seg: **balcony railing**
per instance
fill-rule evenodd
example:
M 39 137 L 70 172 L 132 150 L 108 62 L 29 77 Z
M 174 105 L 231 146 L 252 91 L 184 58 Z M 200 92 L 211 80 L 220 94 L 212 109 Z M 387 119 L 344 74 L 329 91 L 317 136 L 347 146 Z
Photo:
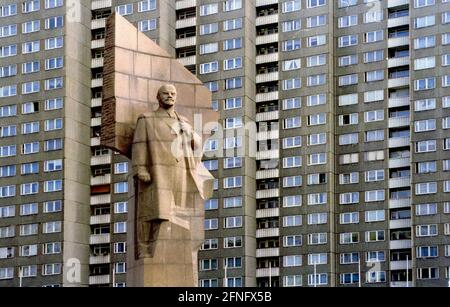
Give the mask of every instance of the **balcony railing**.
M 277 188 L 273 189 L 259 190 L 256 191 L 256 199 L 271 198 L 279 197 L 279 189 Z
M 277 91 L 271 91 L 273 92 L 261 93 L 256 94 L 256 102 L 262 102 L 267 101 L 278 100 L 279 94 L 279 92 Z
M 275 178 L 279 177 L 279 170 L 277 169 L 271 169 L 269 170 L 260 170 L 256 172 L 256 179 L 262 179 Z
M 395 188 L 406 187 L 410 186 L 410 177 L 403 177 L 399 178 L 390 178 L 389 181 L 389 188 Z
M 274 34 L 261 35 L 256 37 L 256 45 L 267 44 L 271 43 L 278 42 L 278 33 L 272 33 Z
M 267 228 L 265 229 L 257 229 L 256 232 L 256 236 L 257 238 L 270 237 L 278 237 L 279 235 L 279 228 Z
M 256 0 L 256 7 L 270 5 L 274 4 L 278 4 L 278 0 Z
M 392 229 L 407 228 L 411 227 L 411 219 L 400 219 L 396 220 L 390 220 L 389 223 L 389 228 Z
M 388 28 L 401 26 L 405 25 L 409 25 L 409 16 L 404 16 L 400 17 L 394 18 L 389 18 L 387 23 L 388 27 Z
M 109 214 L 105 214 L 103 215 L 95 215 L 90 217 L 90 225 L 107 224 L 109 224 L 111 221 L 111 215 Z
M 181 58 L 176 59 L 182 64 L 182 65 L 187 66 L 195 65 L 196 63 L 196 57 L 195 55 L 193 56 L 192 56 Z
M 256 159 L 258 160 L 275 159 L 279 158 L 279 150 L 277 149 L 273 149 L 275 150 L 271 150 L 259 151 L 258 150 L 257 155 Z
M 184 28 L 189 27 L 195 27 L 196 25 L 196 17 L 189 17 L 191 18 L 181 19 L 176 21 L 176 29 Z
M 403 208 L 410 207 L 411 205 L 411 199 L 409 198 L 406 198 L 402 199 L 389 199 L 389 208 L 392 209 L 399 208 Z
M 111 162 L 111 155 L 108 154 L 106 155 L 95 156 L 91 157 L 91 165 L 97 165 L 110 164 Z
M 389 159 L 389 168 L 397 168 L 410 166 L 410 158 L 399 158 L 395 159 Z
M 257 55 L 256 58 L 256 64 L 259 64 L 273 62 L 277 62 L 279 58 L 279 54 L 278 52 L 274 52 L 274 53 L 265 54 L 261 55 Z
M 275 130 L 271 131 L 266 131 L 258 132 L 257 135 L 257 141 L 259 141 L 271 139 L 278 139 L 279 137 L 279 130 Z
M 256 218 L 262 218 L 275 217 L 279 216 L 279 208 L 270 208 L 266 209 L 260 209 L 256 210 Z
M 256 277 L 267 277 L 271 276 L 273 277 L 275 276 L 279 276 L 279 269 L 278 267 L 275 267 L 271 268 L 267 268 L 257 269 L 256 272 Z
M 196 38 L 196 36 L 191 36 L 193 37 L 190 37 L 179 39 L 176 40 L 176 48 L 182 48 L 190 46 L 195 46 L 197 41 Z
M 102 106 L 102 98 L 92 98 L 91 101 L 91 107 L 98 107 Z
M 256 18 L 256 26 L 259 26 L 267 24 L 278 23 L 279 17 L 278 19 L 279 15 L 277 14 L 271 14 L 273 15 L 261 16 Z
M 106 174 L 106 175 L 99 176 L 95 176 L 91 177 L 91 186 L 99 185 L 110 184 L 111 182 L 111 176 L 110 174 Z
M 92 40 L 91 43 L 91 49 L 93 49 L 104 48 L 105 46 L 105 39 L 99 39 L 95 40 Z
M 409 146 L 410 144 L 410 138 L 408 137 L 397 137 L 393 138 L 390 138 L 389 141 L 389 148 L 394 148 L 398 147 Z
M 409 97 L 403 97 L 399 98 L 389 98 L 388 103 L 388 107 L 390 108 L 395 107 L 406 106 L 410 104 L 410 100 Z
M 402 56 L 404 57 L 389 58 L 388 61 L 388 66 L 389 68 L 394 67 L 396 67 L 408 65 L 410 64 L 410 57 L 408 56 Z
M 111 203 L 111 195 L 109 194 L 105 194 L 103 195 L 99 195 L 91 196 L 91 202 L 90 200 L 91 205 L 94 205 L 107 204 Z
M 387 1 L 388 8 L 400 6 L 407 5 L 409 4 L 409 0 L 388 0 L 388 3 Z
M 411 240 L 391 240 L 390 243 L 390 249 L 409 249 L 412 247 L 412 243 Z
M 91 146 L 100 146 L 100 137 L 94 137 L 92 138 L 91 139 Z
M 101 87 L 103 86 L 103 78 L 95 78 L 97 79 L 92 79 L 91 82 L 91 86 L 92 88 Z
M 93 256 L 91 255 L 89 260 L 89 264 L 91 265 L 98 264 L 105 264 L 110 263 L 110 255 L 108 254 L 109 255 L 99 256 Z
M 196 7 L 197 3 L 197 1 L 195 0 L 180 0 L 175 2 L 176 4 L 176 10 L 186 9 L 187 8 Z
M 267 121 L 278 120 L 279 118 L 279 111 L 268 111 L 270 112 L 265 112 L 257 113 L 256 116 L 256 121 L 258 122 L 263 121 Z
M 408 77 L 402 77 L 398 78 L 392 78 L 388 79 L 388 87 L 390 88 L 397 87 L 408 86 L 410 82 L 410 78 Z
M 95 0 L 91 2 L 91 8 L 92 10 L 96 10 L 106 8 L 110 8 L 112 5 L 112 0 Z
M 390 270 L 406 270 L 408 268 L 408 264 L 407 261 L 390 261 Z M 411 260 L 409 263 L 409 269 L 411 269 Z
M 410 117 L 408 116 L 404 116 L 402 117 L 395 117 L 389 118 L 389 120 L 388 124 L 389 128 L 392 128 L 406 126 L 410 126 Z
M 405 281 L 395 281 L 390 283 L 390 287 L 408 287 L 408 283 Z M 411 282 L 409 282 L 409 286 L 411 287 Z
M 106 18 L 103 18 L 99 19 L 95 19 L 91 21 L 91 30 L 93 30 L 102 28 L 106 28 Z
M 100 58 L 93 58 L 91 61 L 91 68 L 96 68 L 103 67 L 104 63 L 104 58 L 102 57 Z
M 110 243 L 110 234 L 99 234 L 97 235 L 91 235 L 90 238 L 90 243 L 91 245 L 96 244 L 105 244 Z
M 110 274 L 106 275 L 90 276 L 89 279 L 89 283 L 90 285 L 105 284 L 109 284 L 110 280 L 110 275 L 108 275 Z
M 262 83 L 266 82 L 277 81 L 279 77 L 279 73 L 277 72 L 272 72 L 268 73 L 265 73 L 256 75 L 256 83 Z
M 279 248 L 261 248 L 256 250 L 256 257 L 262 257 L 260 258 L 269 257 L 278 257 L 279 255 Z
M 96 118 L 91 118 L 91 127 L 93 127 L 100 126 L 101 124 L 101 117 L 94 117 Z

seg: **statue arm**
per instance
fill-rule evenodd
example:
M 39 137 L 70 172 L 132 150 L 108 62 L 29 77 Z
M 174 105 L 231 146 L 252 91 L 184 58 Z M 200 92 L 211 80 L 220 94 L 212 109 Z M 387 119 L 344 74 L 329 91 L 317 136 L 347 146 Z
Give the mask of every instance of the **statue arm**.
M 149 171 L 149 158 L 148 147 L 147 132 L 146 121 L 145 117 L 142 116 L 138 119 L 134 135 L 132 150 L 132 163 L 134 176 L 136 176 L 142 181 L 146 182 L 150 182 L 151 178 Z

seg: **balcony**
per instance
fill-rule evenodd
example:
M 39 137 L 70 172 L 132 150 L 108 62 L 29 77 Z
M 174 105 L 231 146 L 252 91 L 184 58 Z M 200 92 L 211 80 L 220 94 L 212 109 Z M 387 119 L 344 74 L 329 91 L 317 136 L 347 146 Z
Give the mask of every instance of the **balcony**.
M 103 57 L 101 58 L 95 58 L 91 60 L 91 68 L 96 68 L 103 67 L 104 65 L 104 59 Z
M 410 105 L 410 102 L 409 97 L 403 97 L 399 98 L 389 98 L 388 102 L 388 106 L 389 108 L 396 107 L 406 106 Z
M 105 39 L 99 39 L 95 40 L 92 40 L 91 43 L 91 49 L 95 49 L 104 48 L 105 46 Z
M 257 113 L 256 116 L 256 121 L 258 122 L 265 121 L 269 121 L 278 120 L 279 118 L 279 111 L 268 111 L 270 112 L 265 112 Z
M 100 234 L 98 235 L 91 235 L 90 238 L 90 243 L 91 245 L 98 244 L 106 244 L 110 243 L 110 234 Z
M 256 7 L 270 5 L 274 4 L 278 4 L 278 0 L 256 0 Z
M 256 64 L 259 64 L 273 62 L 277 62 L 279 58 L 279 56 L 278 52 L 274 52 L 274 53 L 265 54 L 261 55 L 257 55 L 256 58 Z
M 271 268 L 267 268 L 257 269 L 256 272 L 256 277 L 267 277 L 271 276 L 273 277 L 275 276 L 279 276 L 279 269 L 278 267 L 275 267 Z
M 389 168 L 395 168 L 406 167 L 410 166 L 410 158 L 400 158 L 398 159 L 389 159 Z
M 94 117 L 96 118 L 91 118 L 91 127 L 101 126 L 101 117 Z
M 393 138 L 389 138 L 389 148 L 394 148 L 399 147 L 410 146 L 410 138 L 408 137 L 397 137 Z
M 390 58 L 388 60 L 388 68 L 395 67 L 403 66 L 411 64 L 410 63 L 410 57 L 408 56 L 402 56 L 404 57 Z
M 197 42 L 196 37 L 197 36 L 193 36 L 191 37 L 190 37 L 179 39 L 176 40 L 176 48 L 182 48 L 190 46 L 195 46 Z
M 105 264 L 110 263 L 110 255 L 108 254 L 109 255 L 99 256 L 93 256 L 91 255 L 89 260 L 89 264 L 91 265 L 98 264 Z
M 410 79 L 409 77 L 401 77 L 399 78 L 392 78 L 388 79 L 388 87 L 390 88 L 407 86 L 409 85 Z
M 405 37 L 400 37 L 388 38 L 388 48 L 391 48 L 401 46 L 409 45 L 409 36 L 403 36 Z
M 279 248 L 259 248 L 261 249 L 256 249 L 256 257 L 264 258 L 265 257 L 278 257 L 279 255 Z
M 196 17 L 189 17 L 191 18 L 181 19 L 176 21 L 176 29 L 184 28 L 189 27 L 195 27 L 196 25 Z
M 111 195 L 109 194 L 102 194 L 104 195 L 99 195 L 91 196 L 91 200 L 90 201 L 91 205 L 109 204 L 111 203 Z
M 410 198 L 406 198 L 404 199 L 389 199 L 389 208 L 391 209 L 402 208 L 406 208 L 411 206 L 411 200 Z
M 390 261 L 390 270 L 406 270 L 408 267 L 408 262 L 406 261 Z M 411 269 L 411 261 L 409 264 L 409 269 Z
M 389 228 L 392 229 L 407 228 L 411 227 L 412 223 L 411 224 L 411 219 L 400 219 L 396 220 L 390 220 L 389 223 Z
M 278 23 L 279 17 L 279 15 L 277 14 L 271 14 L 273 15 L 261 16 L 256 18 L 256 26 L 259 26 L 267 24 Z
M 409 16 L 404 16 L 400 17 L 394 18 L 389 18 L 387 23 L 388 27 L 388 28 L 401 26 L 405 25 L 409 25 Z
M 103 85 L 103 78 L 95 78 L 97 79 L 92 79 L 91 82 L 91 88 L 102 87 Z
M 275 130 L 271 131 L 266 131 L 258 132 L 257 135 L 257 141 L 259 141 L 271 139 L 278 139 L 279 137 L 279 130 Z
M 278 100 L 279 94 L 279 92 L 277 91 L 271 91 L 273 92 L 261 93 L 256 94 L 256 102 L 262 102 L 267 101 Z
M 410 186 L 410 177 L 403 177 L 399 178 L 390 178 L 389 181 L 389 188 L 393 188 L 408 187 Z
M 277 149 L 273 150 L 258 151 L 256 159 L 259 160 L 271 159 L 275 159 L 279 158 L 279 150 Z
M 396 282 L 391 282 L 390 285 L 390 287 L 408 287 L 408 284 L 406 281 L 394 281 Z M 409 283 L 410 286 L 412 284 L 410 283 Z
M 271 73 L 257 74 L 256 77 L 256 83 L 262 83 L 274 81 L 278 81 L 279 75 L 279 73 L 277 72 L 269 72 Z
M 91 107 L 101 107 L 102 105 L 102 98 L 92 98 L 91 101 Z
M 100 146 L 100 137 L 93 137 L 95 138 L 91 138 L 91 146 Z
M 279 228 L 268 228 L 264 229 L 257 229 L 256 232 L 256 238 L 274 237 L 278 237 L 279 235 Z
M 195 55 L 193 56 L 192 56 L 181 58 L 176 59 L 182 64 L 182 65 L 187 66 L 195 65 L 196 63 L 196 57 Z
M 401 127 L 406 126 L 410 127 L 410 117 L 408 116 L 405 116 L 401 117 L 395 117 L 389 118 L 388 125 L 389 128 Z
M 256 179 L 262 179 L 275 178 L 279 177 L 279 169 L 272 169 L 268 170 L 260 170 L 256 172 Z
M 91 216 L 90 219 L 90 225 L 107 224 L 109 224 L 111 221 L 111 216 L 110 214 L 107 214 L 103 215 L 99 215 Z
M 109 8 L 112 7 L 112 0 L 95 0 L 91 2 L 91 10 L 96 10 L 105 8 Z
M 409 4 L 409 0 L 388 0 L 387 4 L 388 8 L 400 6 L 404 5 L 408 5 Z
M 279 189 L 277 188 L 273 189 L 259 190 L 256 191 L 256 199 L 271 198 L 279 197 Z
M 99 29 L 104 28 L 106 28 L 106 18 L 103 18 L 99 19 L 95 19 L 91 21 L 91 30 Z
M 105 155 L 95 156 L 91 157 L 91 165 L 101 165 L 110 164 L 111 162 L 111 155 L 107 154 L 109 155 Z
M 95 176 L 91 177 L 91 186 L 99 185 L 110 184 L 111 182 L 111 175 L 109 174 L 105 174 L 107 175 L 99 176 Z
M 278 33 L 272 33 L 274 34 L 261 35 L 256 37 L 256 45 L 266 44 L 278 42 Z
M 263 218 L 274 217 L 278 217 L 279 215 L 279 208 L 269 208 L 267 209 L 257 209 L 256 212 L 256 218 Z
M 412 244 L 411 240 L 391 240 L 390 243 L 390 249 L 410 249 L 412 246 Z
M 195 0 L 180 0 L 175 2 L 176 6 L 176 10 L 179 10 L 192 7 L 196 7 L 197 5 L 197 1 Z
M 110 280 L 110 275 L 108 274 L 109 275 L 105 275 L 91 276 L 89 278 L 89 285 L 107 284 L 109 284 Z

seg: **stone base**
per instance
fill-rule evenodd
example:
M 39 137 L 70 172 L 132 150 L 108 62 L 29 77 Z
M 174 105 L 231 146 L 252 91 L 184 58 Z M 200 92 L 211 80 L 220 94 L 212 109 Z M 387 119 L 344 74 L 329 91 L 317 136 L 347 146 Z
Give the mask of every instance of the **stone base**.
M 196 287 L 198 284 L 197 263 L 197 253 L 199 241 L 192 241 L 190 231 L 168 221 L 161 223 L 154 246 L 153 258 L 143 258 L 128 262 L 127 275 L 127 286 L 132 287 Z

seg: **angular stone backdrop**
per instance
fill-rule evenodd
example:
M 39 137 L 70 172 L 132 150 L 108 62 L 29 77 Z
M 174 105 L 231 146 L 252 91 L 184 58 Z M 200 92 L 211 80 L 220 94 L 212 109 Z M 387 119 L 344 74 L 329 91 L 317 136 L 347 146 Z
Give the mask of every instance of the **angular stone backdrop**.
M 218 121 L 218 112 L 211 110 L 211 93 L 191 72 L 120 15 L 114 14 L 107 19 L 103 81 L 102 117 L 101 134 L 101 145 L 118 151 L 128 157 L 131 157 L 131 149 L 132 139 L 136 122 L 139 115 L 157 107 L 158 103 L 156 97 L 159 86 L 170 82 L 176 86 L 178 93 L 176 109 L 179 113 L 187 117 L 192 124 L 194 123 L 194 114 L 202 114 L 203 124 Z

